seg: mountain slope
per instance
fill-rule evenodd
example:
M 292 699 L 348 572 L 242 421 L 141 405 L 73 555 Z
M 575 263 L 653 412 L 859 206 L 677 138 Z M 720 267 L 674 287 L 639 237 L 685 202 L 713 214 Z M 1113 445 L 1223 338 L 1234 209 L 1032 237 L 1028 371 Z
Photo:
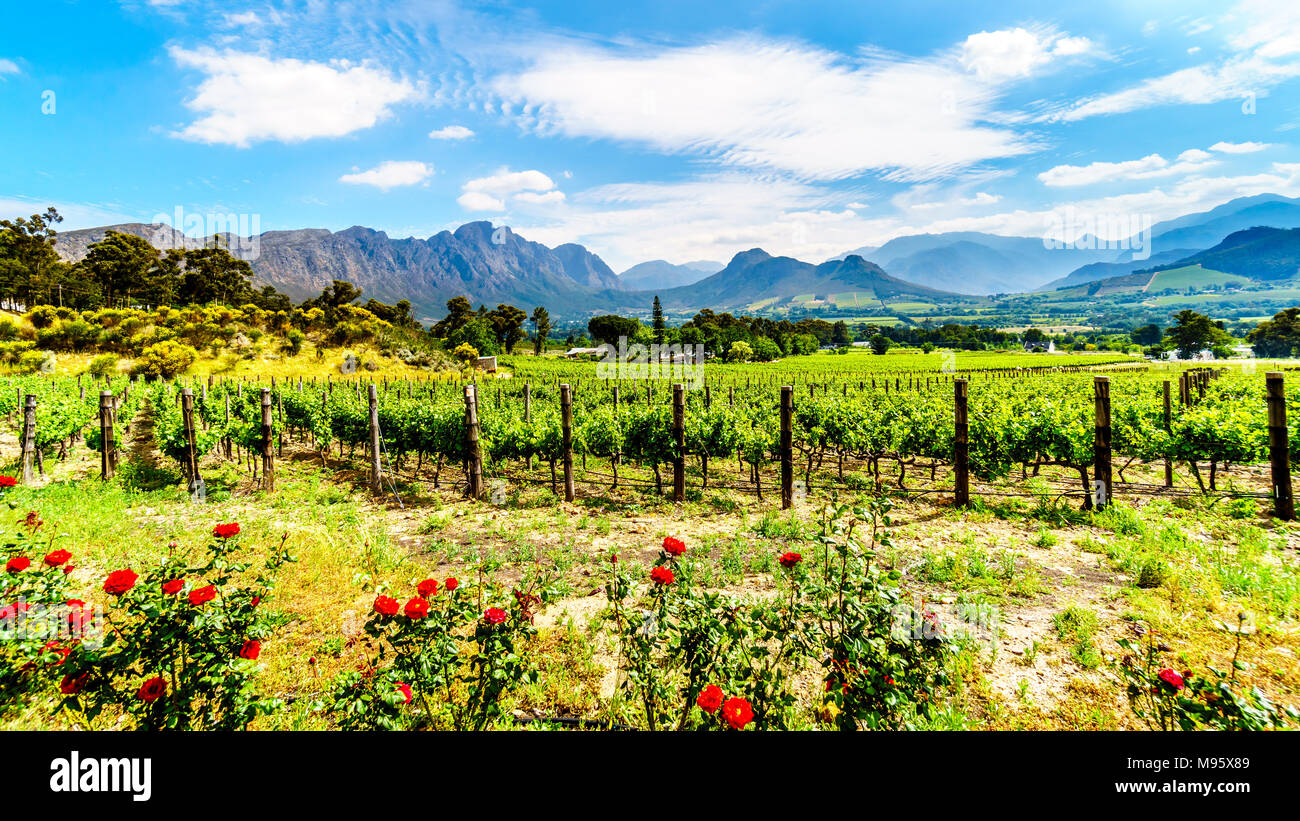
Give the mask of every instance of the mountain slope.
M 243 253 L 254 269 L 256 285 L 270 284 L 297 300 L 317 295 L 334 279 L 344 279 L 362 288 L 364 295 L 388 302 L 410 299 L 418 318 L 441 317 L 447 299 L 461 294 L 491 307 L 502 301 L 523 307 L 562 304 L 564 311 L 577 312 L 600 309 L 613 301 L 607 293 L 621 285 L 613 272 L 600 258 L 578 244 L 563 245 L 555 249 L 525 239 L 506 228 L 495 230 L 489 222 L 473 222 L 426 239 L 393 239 L 385 233 L 358 226 L 336 232 L 320 229 L 266 232 L 259 236 L 255 254 Z M 81 259 L 88 247 L 111 229 L 142 236 L 155 244 L 196 245 L 202 241 L 187 240 L 169 228 L 136 223 L 59 233 L 55 249 L 67 260 Z
M 1287 229 L 1270 227 L 1255 227 L 1231 234 L 1214 247 L 1187 257 L 1168 268 L 1196 265 L 1265 282 L 1292 279 L 1300 275 L 1300 228 Z
M 901 280 L 889 275 L 878 266 L 856 255 L 815 265 L 788 257 L 774 257 L 757 248 L 737 254 L 723 270 L 692 285 L 658 293 L 665 307 L 683 310 L 697 304 L 720 310 L 741 310 L 760 303 L 777 303 L 798 297 L 823 296 L 846 292 L 864 292 L 882 298 L 908 295 L 933 298 L 954 295 Z

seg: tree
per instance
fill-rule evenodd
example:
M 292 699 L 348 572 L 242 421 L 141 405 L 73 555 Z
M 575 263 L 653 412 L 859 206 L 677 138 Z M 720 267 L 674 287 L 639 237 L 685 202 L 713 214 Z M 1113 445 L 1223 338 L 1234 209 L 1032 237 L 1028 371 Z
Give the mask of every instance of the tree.
M 832 344 L 839 345 L 849 345 L 853 340 L 848 326 L 845 321 L 841 320 L 836 322 L 832 325 L 831 340 Z
M 1023 335 L 1023 342 L 1031 344 L 1047 342 L 1047 336 L 1043 331 L 1037 328 L 1030 327 L 1026 329 Z
M 160 252 L 144 239 L 137 236 L 109 230 L 103 239 L 89 246 L 86 256 L 81 264 L 100 289 L 105 303 L 112 307 L 115 300 L 138 296 L 151 289 L 151 280 L 159 270 Z
M 758 361 L 770 361 L 779 357 L 781 352 L 776 342 L 765 336 L 759 336 L 754 341 L 752 346 L 753 350 L 753 358 Z
M 452 333 L 460 329 L 472 319 L 475 315 L 472 305 L 466 297 L 458 296 L 447 301 L 446 305 L 448 313 L 445 317 L 434 325 L 432 332 L 434 336 L 442 338 L 449 338 Z
M 733 362 L 746 362 L 753 358 L 754 354 L 753 348 L 747 342 L 738 340 L 732 343 L 729 348 L 727 354 L 728 361 Z
M 634 318 L 628 318 L 615 315 L 594 316 L 588 323 L 588 331 L 594 339 L 613 345 L 617 345 L 620 337 L 633 338 L 640 327 L 640 322 Z
M 548 311 L 544 307 L 536 306 L 532 314 L 531 321 L 535 328 L 536 334 L 534 341 L 534 355 L 540 355 L 545 351 L 546 341 L 551 329 L 551 324 Z
M 514 345 L 525 336 L 522 328 L 527 316 L 523 311 L 513 306 L 505 304 L 499 304 L 496 309 L 487 314 L 487 318 L 494 330 L 498 346 L 503 349 L 509 354 L 513 354 Z
M 1251 345 L 1256 356 L 1265 357 L 1289 357 L 1295 355 L 1300 347 L 1300 308 L 1288 308 L 1274 315 L 1273 319 L 1262 322 L 1246 336 L 1247 340 Z
M 1165 337 L 1172 347 L 1176 348 L 1181 359 L 1190 359 L 1202 350 L 1226 343 L 1230 338 L 1220 323 L 1216 324 L 1207 316 L 1187 308 L 1175 315 L 1175 324 L 1166 330 Z
M 44 214 L 34 214 L 28 219 L 0 220 L 0 294 L 14 302 L 19 302 L 30 308 L 47 285 L 49 275 L 60 262 L 54 247 L 57 233 L 52 226 L 64 220 L 54 207 L 49 207 Z
M 653 302 L 652 313 L 653 343 L 658 344 L 664 344 L 665 324 L 663 312 L 659 297 L 656 295 Z
M 1139 327 L 1130 332 L 1130 337 L 1135 344 L 1149 347 L 1158 344 L 1163 337 L 1163 331 L 1156 323 L 1150 323 Z
M 476 316 L 446 337 L 446 343 L 448 347 L 453 349 L 463 344 L 467 344 L 477 350 L 480 355 L 488 356 L 497 354 L 499 351 L 495 329 L 487 319 Z
M 237 305 L 249 301 L 252 295 L 251 282 L 254 274 L 249 263 L 232 255 L 224 248 L 215 247 L 186 250 L 184 257 L 184 271 L 181 278 L 178 298 L 181 302 L 203 304 L 214 302 L 230 305 Z
M 884 355 L 889 349 L 892 343 L 889 338 L 880 334 L 876 334 L 869 341 L 870 346 L 874 354 L 879 355 Z
M 323 311 L 327 323 L 332 324 L 337 321 L 339 311 L 342 306 L 350 304 L 359 299 L 363 291 L 349 282 L 341 280 L 332 280 L 331 285 L 325 288 L 318 297 L 304 302 L 302 306 L 304 309 L 319 308 Z

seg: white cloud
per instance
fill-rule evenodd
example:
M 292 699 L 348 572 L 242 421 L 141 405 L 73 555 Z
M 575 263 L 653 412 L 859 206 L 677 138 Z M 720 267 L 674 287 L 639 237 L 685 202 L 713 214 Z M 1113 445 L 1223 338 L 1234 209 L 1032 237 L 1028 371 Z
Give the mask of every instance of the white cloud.
M 945 175 L 982 161 L 1019 155 L 1032 149 L 1031 142 L 1011 130 L 986 124 L 994 92 L 947 60 L 904 60 L 879 56 L 853 60 L 811 46 L 748 38 L 680 48 L 601 49 L 583 44 L 558 44 L 538 52 L 529 68 L 497 77 L 492 83 L 520 125 L 539 134 L 602 138 L 636 143 L 664 153 L 704 156 L 726 166 L 787 172 L 803 179 L 840 179 L 875 171 L 893 179 L 912 180 Z
M 980 79 L 995 81 L 1029 76 L 1056 58 L 1081 55 L 1094 50 L 1094 44 L 1089 38 L 1061 36 L 1049 30 L 1032 30 L 1018 27 L 1010 30 L 984 31 L 970 35 L 960 46 L 959 60 L 967 71 L 973 71 Z
M 232 27 L 255 27 L 261 24 L 262 20 L 255 11 L 249 11 L 238 13 L 228 13 L 224 15 L 224 21 L 227 26 Z
M 1250 141 L 1239 143 L 1218 142 L 1211 146 L 1209 150 L 1223 153 L 1234 154 L 1243 154 L 1261 151 L 1270 147 L 1270 144 Z
M 553 204 L 564 202 L 566 198 L 564 192 L 557 190 L 553 190 L 545 193 L 538 193 L 526 192 L 517 194 L 513 198 L 513 202 L 541 205 Z
M 1292 0 L 1244 0 L 1233 8 L 1233 19 L 1249 21 L 1243 30 L 1229 39 L 1230 45 L 1241 50 L 1254 50 L 1260 57 L 1273 58 L 1287 56 L 1300 53 L 1300 7 Z
M 478 191 L 471 191 L 462 194 L 456 201 L 465 209 L 471 211 L 503 212 L 506 208 L 503 200 Z
M 524 191 L 544 192 L 553 189 L 555 185 L 552 179 L 542 172 L 535 170 L 512 172 L 507 168 L 502 168 L 491 176 L 487 177 L 472 179 L 464 184 L 463 190 L 467 192 L 480 192 L 499 196 L 503 196 Z
M 1191 173 L 1213 166 L 1212 155 L 1199 149 L 1189 149 L 1179 154 L 1175 162 L 1171 163 L 1159 154 L 1151 154 L 1139 159 L 1119 162 L 1094 162 L 1086 166 L 1059 165 L 1037 175 L 1039 180 L 1049 187 L 1063 187 L 1089 185 L 1105 182 L 1145 179 Z
M 5 58 L 0 58 L 0 76 L 10 74 L 17 74 L 21 72 L 21 70 L 17 63 L 12 60 Z
M 431 131 L 428 135 L 429 138 L 439 140 L 460 140 L 469 138 L 474 136 L 475 132 L 466 127 L 458 125 L 452 125 Z
M 202 115 L 174 135 L 192 141 L 245 147 L 260 140 L 296 142 L 318 137 L 337 137 L 370 127 L 390 115 L 391 105 L 417 98 L 415 86 L 403 79 L 396 79 L 378 68 L 341 61 L 328 64 L 291 59 L 274 59 L 253 54 L 205 49 L 191 51 L 174 47 L 169 52 L 180 66 L 199 70 L 206 76 L 185 106 Z
M 1273 86 L 1293 77 L 1300 76 L 1300 63 L 1290 64 L 1275 63 L 1252 55 L 1231 59 L 1216 65 L 1208 64 L 1189 68 L 1146 80 L 1122 91 L 1094 96 L 1047 115 L 1042 119 L 1072 122 L 1099 115 L 1112 115 L 1156 106 L 1176 104 L 1208 104 L 1233 99 L 1245 99 L 1250 93 L 1261 97 Z
M 395 187 L 414 185 L 424 181 L 435 172 L 433 166 L 419 161 L 384 161 L 377 167 L 364 171 L 359 171 L 341 176 L 338 181 L 345 183 L 369 185 L 385 191 Z

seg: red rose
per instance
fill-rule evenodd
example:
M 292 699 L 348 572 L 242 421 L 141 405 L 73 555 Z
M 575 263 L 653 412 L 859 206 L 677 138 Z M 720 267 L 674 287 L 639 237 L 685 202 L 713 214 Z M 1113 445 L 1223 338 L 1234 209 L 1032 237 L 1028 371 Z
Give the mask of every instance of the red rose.
M 106 579 L 102 588 L 108 593 L 114 595 L 120 595 L 128 591 L 135 585 L 138 575 L 129 569 L 125 569 L 111 572 Z
M 254 608 L 260 605 L 261 597 L 256 595 L 251 598 L 250 602 L 250 606 Z
M 59 686 L 60 692 L 65 695 L 75 695 L 81 691 L 90 675 L 89 670 L 79 675 L 68 675 L 63 678 Z
M 75 570 L 75 565 L 68 564 L 63 567 L 63 572 L 66 576 Z
M 137 697 L 141 700 L 147 702 L 152 702 L 164 695 L 167 691 L 167 685 L 165 681 L 162 677 L 155 677 L 146 681 L 137 692 Z
M 0 475 L 0 488 L 8 488 L 15 487 L 18 483 L 16 478 L 8 475 Z
M 196 589 L 190 592 L 188 599 L 191 605 L 200 606 L 215 599 L 216 597 L 216 590 L 214 586 L 210 584 L 200 588 Z
M 733 729 L 741 730 L 754 719 L 750 703 L 746 699 L 735 697 L 727 700 L 722 707 L 722 713 L 724 718 Z
M 705 712 L 711 714 L 715 713 L 722 705 L 724 698 L 723 692 L 717 685 L 708 685 L 699 694 L 696 701 L 697 705 Z
M 180 592 L 184 586 L 184 577 L 164 582 L 161 586 L 162 592 L 167 595 L 174 595 Z
M 412 597 L 406 604 L 404 608 L 404 612 L 407 617 L 411 619 L 420 619 L 426 617 L 429 611 L 429 602 L 423 598 L 417 597 Z
M 72 554 L 65 550 L 57 550 L 49 553 L 44 557 L 44 563 L 51 567 L 55 567 L 61 565 L 70 559 Z
M 21 556 L 15 556 L 6 563 L 6 571 L 10 573 L 16 573 L 25 570 L 30 566 L 31 562 L 27 557 Z
M 375 600 L 373 607 L 375 612 L 384 616 L 390 616 L 394 615 L 398 612 L 399 606 L 398 602 L 393 598 L 383 595 L 379 595 Z
M 499 624 L 505 621 L 507 617 L 507 613 L 503 609 L 494 607 L 487 609 L 484 613 L 484 620 L 489 624 Z
M 666 537 L 662 545 L 664 552 L 676 557 L 682 555 L 685 550 L 685 545 L 683 541 L 673 537 Z
M 396 691 L 402 694 L 404 698 L 404 703 L 409 704 L 412 699 L 412 690 L 410 686 L 403 682 L 397 682 Z
M 779 559 L 780 564 L 787 569 L 791 569 L 801 562 L 803 557 L 800 553 L 794 552 L 785 552 Z
M 422 580 L 417 586 L 417 590 L 420 596 L 426 599 L 437 594 L 439 587 L 439 583 L 433 578 Z
M 240 533 L 240 525 L 237 523 L 218 524 L 213 529 L 213 535 L 221 539 L 228 539 Z
M 658 584 L 665 585 L 672 584 L 675 580 L 675 576 L 673 572 L 670 568 L 664 566 L 654 567 L 650 574 L 652 581 Z
M 242 659 L 255 660 L 259 657 L 261 646 L 259 641 L 254 639 L 244 641 L 239 654 Z
M 1166 668 L 1161 670 L 1158 675 L 1161 680 L 1176 692 L 1184 688 L 1184 678 L 1171 669 Z
M 86 607 L 86 603 L 78 599 L 70 599 L 65 602 L 65 606 L 68 610 L 67 620 L 71 628 L 75 630 L 80 630 L 92 625 L 94 614 L 92 610 Z
M 455 577 L 449 577 L 444 584 L 445 588 L 450 592 L 455 590 L 458 586 L 459 582 Z

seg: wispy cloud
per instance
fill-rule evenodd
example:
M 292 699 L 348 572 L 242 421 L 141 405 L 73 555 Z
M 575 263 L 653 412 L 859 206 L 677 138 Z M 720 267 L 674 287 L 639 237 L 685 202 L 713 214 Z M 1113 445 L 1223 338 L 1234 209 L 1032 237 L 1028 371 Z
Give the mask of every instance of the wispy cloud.
M 640 145 L 662 153 L 704 156 L 724 166 L 779 171 L 802 179 L 835 180 L 877 171 L 889 179 L 912 180 L 941 176 L 983 161 L 1030 152 L 1031 141 L 1009 129 L 983 123 L 995 98 L 989 87 L 947 60 L 912 60 L 879 56 L 855 59 L 807 45 L 756 38 L 739 38 L 696 46 L 611 48 L 574 45 L 539 53 L 528 68 L 496 77 L 491 86 L 507 100 L 506 110 L 526 129 L 544 135 L 603 138 Z

